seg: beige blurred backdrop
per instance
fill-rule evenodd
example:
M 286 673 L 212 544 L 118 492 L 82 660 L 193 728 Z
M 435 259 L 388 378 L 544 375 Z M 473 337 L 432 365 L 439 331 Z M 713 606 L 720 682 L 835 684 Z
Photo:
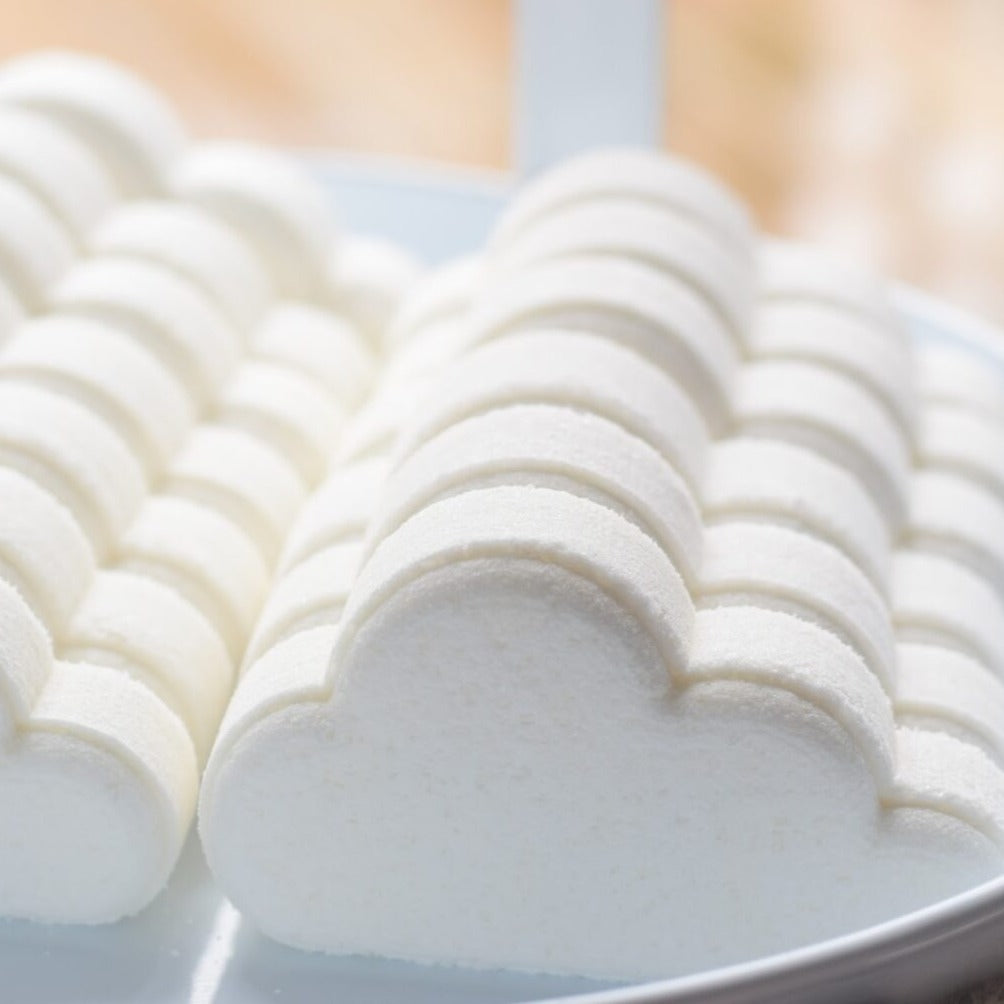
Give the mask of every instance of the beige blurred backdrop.
M 763 227 L 824 243 L 1004 322 L 1004 59 L 1004 1 L 990 0 L 679 0 L 666 6 L 666 144 L 715 169 L 749 201 Z M 111 55 L 146 74 L 177 103 L 196 132 L 496 167 L 509 166 L 512 26 L 509 0 L 31 0 L 0 0 L 0 57 L 51 44 L 78 47 Z

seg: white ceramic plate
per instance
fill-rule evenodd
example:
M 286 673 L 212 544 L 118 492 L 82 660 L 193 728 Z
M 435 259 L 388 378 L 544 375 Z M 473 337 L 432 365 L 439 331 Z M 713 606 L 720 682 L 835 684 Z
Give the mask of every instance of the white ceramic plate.
M 49 927 L 0 921 L 0 1001 L 21 1004 L 315 1004 L 452 1004 L 561 1001 L 567 1004 L 750 1004 L 796 999 L 804 1004 L 929 1000 L 981 976 L 1004 971 L 1004 877 L 952 899 L 864 931 L 761 960 L 683 978 L 631 987 L 607 987 L 584 980 L 428 967 L 365 958 L 337 958 L 301 953 L 272 943 L 245 924 L 214 888 L 194 836 L 167 891 L 140 917 L 104 928 Z M 502 179 L 443 178 L 373 170 L 368 164 L 328 164 L 321 170 L 353 228 L 392 237 L 432 261 L 479 245 L 507 187 Z M 917 337 L 945 339 L 966 345 L 989 365 L 1004 366 L 1004 335 L 929 297 L 904 289 L 898 293 L 899 305 Z

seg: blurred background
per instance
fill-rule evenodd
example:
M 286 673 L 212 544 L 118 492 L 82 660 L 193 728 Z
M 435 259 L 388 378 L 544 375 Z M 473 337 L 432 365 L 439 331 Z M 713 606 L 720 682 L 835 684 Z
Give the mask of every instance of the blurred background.
M 664 45 L 667 58 L 664 143 L 720 173 L 749 202 L 764 229 L 816 240 L 997 320 L 1004 319 L 1004 2 L 994 0 L 678 0 L 666 7 Z M 177 103 L 195 132 L 386 155 L 428 158 L 469 166 L 506 169 L 511 163 L 512 13 L 507 0 L 34 0 L 1 0 L 0 57 L 41 46 L 68 45 L 107 54 L 144 73 Z

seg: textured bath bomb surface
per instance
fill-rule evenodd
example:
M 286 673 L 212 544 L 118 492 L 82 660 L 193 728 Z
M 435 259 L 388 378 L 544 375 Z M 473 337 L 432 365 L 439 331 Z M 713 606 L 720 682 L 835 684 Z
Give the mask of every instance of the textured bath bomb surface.
M 231 376 L 243 351 L 241 337 L 220 309 L 196 286 L 163 265 L 126 257 L 98 257 L 75 266 L 52 292 L 52 309 L 57 313 L 96 319 L 127 331 L 181 382 L 201 409 L 214 400 Z
M 48 635 L 11 587 L 0 581 L 0 795 L 5 809 L 0 815 L 0 915 L 54 922 L 103 923 L 137 912 L 162 888 L 179 854 L 194 806 L 199 775 L 193 747 L 180 721 L 148 689 L 115 669 L 83 663 L 54 662 Z
M 686 282 L 721 316 L 738 342 L 744 342 L 753 304 L 754 260 L 711 236 L 697 223 L 624 199 L 574 206 L 555 216 L 546 218 L 497 249 L 490 259 L 493 270 L 524 272 L 550 260 L 600 256 L 609 261 L 634 261 Z
M 18 336 L 0 356 L 0 379 L 45 387 L 83 405 L 116 429 L 128 445 L 151 482 L 161 474 L 191 429 L 196 416 L 194 405 L 182 385 L 152 355 L 114 326 L 97 320 L 55 316 L 41 317 L 23 326 Z
M 857 928 L 965 888 L 1000 871 L 1004 792 L 987 757 L 950 736 L 899 736 L 879 680 L 837 636 L 782 611 L 724 607 L 695 614 L 683 584 L 659 546 L 621 516 L 587 499 L 538 487 L 496 487 L 449 497 L 419 512 L 383 542 L 361 571 L 338 629 L 316 628 L 291 635 L 249 669 L 228 712 L 202 787 L 200 828 L 208 859 L 228 898 L 267 934 L 300 947 L 469 965 L 566 972 L 625 979 L 662 976 L 735 961 Z M 960 767 L 976 780 L 963 791 L 949 781 Z
M 98 157 L 66 128 L 42 114 L 0 102 L 0 173 L 20 183 L 45 204 L 71 234 L 78 245 L 86 245 L 88 236 L 98 222 L 106 216 L 117 202 L 114 181 Z
M 754 234 L 748 212 L 735 196 L 710 174 L 688 162 L 636 149 L 610 148 L 588 152 L 564 162 L 523 187 L 496 224 L 490 246 L 495 247 L 509 243 L 519 234 L 547 219 L 583 204 L 593 204 L 627 199 L 693 221 L 707 230 L 726 246 L 753 248 Z
M 756 519 L 802 530 L 839 548 L 864 571 L 883 592 L 888 588 L 891 559 L 890 534 L 874 501 L 852 474 L 812 449 L 800 445 L 764 439 L 738 437 L 713 443 L 701 501 L 706 524 Z
M 646 441 L 676 468 L 696 493 L 701 482 L 708 451 L 708 430 L 692 400 L 674 381 L 635 354 L 600 337 L 554 330 L 514 335 L 478 348 L 459 360 L 427 392 L 427 399 L 414 410 L 414 417 L 397 451 L 401 458 L 446 427 L 468 417 L 513 404 L 554 404 L 596 413 Z
M 100 254 L 140 259 L 166 266 L 197 285 L 210 297 L 240 331 L 245 331 L 262 318 L 275 293 L 271 280 L 250 245 L 239 234 L 199 207 L 169 200 L 145 200 L 127 204 L 112 214 L 92 235 L 91 246 Z
M 602 337 L 636 352 L 675 380 L 690 396 L 711 430 L 720 435 L 730 427 L 732 389 L 740 362 L 740 349 L 729 329 L 689 284 L 674 276 L 666 275 L 636 263 L 592 257 L 544 262 L 534 268 L 488 282 L 472 309 L 468 323 L 474 342 L 481 343 L 523 331 L 542 329 L 576 330 Z
M 166 172 L 187 146 L 187 135 L 173 110 L 145 81 L 116 65 L 96 57 L 61 51 L 44 51 L 6 62 L 0 70 L 0 102 L 42 113 L 76 134 L 104 163 L 116 179 L 121 194 L 132 197 L 163 192 Z
M 173 194 L 214 214 L 244 236 L 254 248 L 281 296 L 326 301 L 330 299 L 326 264 L 337 231 L 329 195 L 295 160 L 269 148 L 234 142 L 212 142 L 193 149 L 177 163 L 168 184 Z

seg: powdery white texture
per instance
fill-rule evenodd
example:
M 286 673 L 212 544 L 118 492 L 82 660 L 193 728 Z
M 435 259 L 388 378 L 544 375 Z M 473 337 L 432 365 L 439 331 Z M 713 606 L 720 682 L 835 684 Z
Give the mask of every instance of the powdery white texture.
M 53 636 L 58 636 L 65 627 L 93 577 L 96 562 L 89 542 L 71 512 L 51 494 L 16 470 L 0 468 L 0 578 L 13 585 Z
M 389 461 L 383 457 L 375 457 L 348 464 L 336 466 L 299 512 L 288 533 L 279 563 L 279 570 L 283 574 L 318 552 L 335 544 L 362 537 L 379 506 L 390 467 Z
M 224 312 L 239 331 L 246 331 L 262 318 L 274 297 L 272 282 L 252 247 L 235 231 L 213 216 L 195 206 L 164 200 L 144 200 L 127 204 L 108 217 L 91 237 L 91 248 L 99 254 L 133 258 L 153 262 L 166 267 L 198 286 Z
M 171 107 L 143 80 L 118 66 L 97 57 L 55 50 L 39 52 L 6 62 L 0 70 L 0 102 L 42 112 L 73 132 L 99 156 L 115 177 L 122 194 L 131 197 L 163 191 L 166 172 L 187 145 L 185 130 Z
M 15 297 L 29 313 L 37 313 L 44 307 L 52 286 L 67 273 L 76 256 L 72 235 L 46 205 L 26 188 L 10 178 L 0 177 L 0 274 L 10 287 Z
M 272 591 L 259 619 L 246 653 L 245 666 L 250 665 L 286 638 L 301 631 L 321 626 L 336 626 L 355 580 L 362 554 L 361 542 L 356 540 L 331 545 L 307 558 L 281 577 Z
M 584 204 L 629 200 L 690 220 L 706 229 L 725 245 L 752 249 L 754 238 L 753 226 L 746 208 L 735 195 L 710 174 L 690 162 L 642 150 L 623 148 L 606 148 L 592 151 L 567 160 L 524 186 L 503 213 L 496 225 L 490 244 L 491 248 L 506 246 L 520 234 L 548 218 Z
M 703 474 L 708 447 L 708 430 L 695 406 L 685 392 L 665 374 L 635 354 L 600 337 L 563 331 L 522 333 L 479 347 L 457 361 L 429 391 L 426 400 L 416 411 L 398 451 L 401 458 L 437 433 L 465 418 L 512 404 L 555 404 L 592 412 L 617 424 L 647 442 L 667 459 L 696 493 Z
M 107 424 L 82 405 L 50 390 L 10 383 L 0 392 L 0 463 L 19 471 L 54 495 L 70 511 L 87 536 L 97 556 L 102 559 L 136 513 L 146 492 L 143 471 L 123 440 Z
M 308 485 L 316 484 L 326 471 L 328 457 L 335 447 L 344 423 L 344 412 L 316 382 L 286 367 L 267 362 L 250 360 L 241 366 L 232 381 L 224 390 L 219 404 L 218 421 L 244 429 L 272 447 L 277 454 L 288 459 Z
M 112 325 L 90 319 L 49 315 L 28 322 L 0 355 L 0 378 L 47 388 L 83 405 L 116 429 L 126 442 L 150 482 L 160 475 L 192 428 L 196 411 L 184 387 L 150 353 Z
M 233 668 L 222 639 L 199 611 L 173 589 L 145 576 L 126 571 L 101 570 L 74 615 L 63 641 L 60 655 L 68 661 L 96 663 L 120 670 L 147 686 L 185 724 L 201 761 L 207 756 L 233 684 Z
M 54 663 L 49 637 L 11 587 L 0 581 L 0 794 L 5 810 L 0 816 L 0 915 L 59 922 L 103 923 L 140 910 L 161 889 L 179 854 L 194 805 L 198 774 L 193 747 L 179 720 L 147 689 L 114 670 L 83 664 Z
M 423 268 L 419 261 L 401 247 L 387 240 L 367 235 L 346 235 L 329 256 L 328 265 L 329 283 L 336 301 L 359 328 L 367 334 L 376 346 L 386 344 L 388 329 L 401 306 L 422 277 Z
M 953 473 L 922 468 L 914 474 L 905 540 L 914 548 L 942 553 L 966 565 L 993 585 L 1004 599 L 1004 499 L 986 488 L 983 484 Z
M 903 547 L 895 555 L 891 604 L 898 635 L 902 640 L 939 643 L 971 655 L 990 667 L 996 675 L 1004 677 L 1004 635 L 999 628 L 1004 622 L 1004 603 L 986 580 L 955 560 Z
M 268 148 L 234 142 L 212 142 L 193 148 L 176 166 L 169 182 L 173 195 L 200 206 L 228 223 L 251 243 L 271 277 L 280 296 L 325 301 L 328 297 L 326 264 L 337 230 L 329 196 L 293 159 Z
M 243 352 L 242 339 L 225 315 L 199 288 L 162 265 L 123 256 L 94 258 L 76 265 L 52 293 L 52 308 L 55 313 L 87 317 L 121 328 L 156 357 L 186 388 L 199 408 L 209 407 L 233 373 Z
M 904 724 L 938 730 L 963 738 L 986 750 L 1000 764 L 1004 759 L 1004 684 L 978 661 L 960 652 L 937 645 L 904 643 L 898 646 L 897 691 L 895 702 L 897 720 Z
M 579 258 L 544 262 L 517 274 L 490 278 L 472 307 L 469 322 L 473 342 L 480 343 L 522 331 L 544 328 L 588 332 L 633 350 L 663 371 L 690 395 L 712 432 L 720 435 L 731 426 L 731 393 L 740 361 L 738 345 L 728 327 L 687 282 L 630 261 L 586 256 Z
M 824 366 L 799 361 L 775 360 L 752 363 L 742 369 L 738 383 L 734 410 L 742 434 L 799 443 L 813 449 L 851 471 L 873 497 L 891 532 L 898 532 L 906 513 L 911 459 L 909 444 L 899 427 L 869 393 L 847 377 Z
M 278 553 L 293 518 L 307 496 L 307 485 L 289 461 L 249 432 L 216 424 L 208 423 L 198 426 L 181 452 L 175 457 L 163 486 L 163 492 L 189 498 L 216 510 L 242 528 L 258 545 L 270 566 Z
M 555 259 L 591 257 L 640 263 L 688 284 L 719 315 L 740 345 L 745 341 L 753 304 L 754 267 L 752 257 L 742 248 L 726 245 L 693 221 L 626 198 L 574 205 L 554 216 L 546 217 L 493 250 L 491 267 L 504 273 L 528 271 Z
M 919 395 L 926 402 L 953 405 L 973 410 L 1004 422 L 1004 377 L 997 366 L 987 365 L 987 361 L 969 348 L 930 340 L 919 341 L 916 348 Z
M 345 320 L 332 312 L 303 303 L 287 301 L 276 305 L 253 335 L 252 346 L 255 357 L 286 367 L 314 381 L 339 404 L 346 409 L 355 409 L 369 392 L 376 375 L 376 361 L 357 331 Z
M 90 232 L 118 201 L 114 180 L 100 159 L 70 131 L 41 113 L 0 103 L 0 173 L 23 185 L 53 213 L 72 235 L 77 245 L 84 245 Z
M 707 528 L 698 601 L 705 605 L 748 605 L 779 608 L 811 620 L 833 632 L 845 643 L 854 649 L 889 694 L 895 693 L 895 641 L 887 605 L 881 594 L 852 561 L 831 545 L 812 536 L 788 528 L 759 523 L 727 522 Z
M 956 406 L 931 406 L 924 409 L 918 433 L 917 450 L 917 465 L 956 472 L 981 483 L 1004 500 L 1004 423 L 969 409 Z
M 898 327 L 884 326 L 877 321 L 807 300 L 779 300 L 763 302 L 757 310 L 749 338 L 751 353 L 754 358 L 802 359 L 827 366 L 843 373 L 871 392 L 880 405 L 887 410 L 907 437 L 913 437 L 917 415 L 916 377 L 913 346 L 907 333 Z
M 731 608 L 698 613 L 689 671 L 690 602 L 663 552 L 638 529 L 603 507 L 565 493 L 524 487 L 477 490 L 434 503 L 387 538 L 361 572 L 339 629 L 318 628 L 293 635 L 250 668 L 231 705 L 202 787 L 200 827 L 208 858 L 224 889 L 246 916 L 280 941 L 328 951 L 375 953 L 424 961 L 576 973 L 626 979 L 663 976 L 752 957 L 866 925 L 962 889 L 1000 869 L 992 789 L 971 796 L 979 826 L 941 811 L 938 787 L 898 777 L 891 712 L 880 684 L 852 651 L 822 630 L 773 611 Z M 882 806 L 880 777 L 904 794 Z
M 701 499 L 705 522 L 764 521 L 792 527 L 818 537 L 843 551 L 884 592 L 888 589 L 891 564 L 891 543 L 888 529 L 874 501 L 853 475 L 815 451 L 795 444 L 741 437 L 717 441 L 712 447 Z
M 226 645 L 232 659 L 239 660 L 268 589 L 269 570 L 256 544 L 234 523 L 209 507 L 181 498 L 157 495 L 147 499 L 137 518 L 125 533 L 117 549 L 119 567 L 162 582 L 177 591 L 206 617 Z
M 396 470 L 384 490 L 381 503 L 368 530 L 368 552 L 406 520 L 435 500 L 464 491 L 496 484 L 521 484 L 560 488 L 604 504 L 637 525 L 663 548 L 687 583 L 695 584 L 700 561 L 703 532 L 700 513 L 686 482 L 648 444 L 614 424 L 592 414 L 549 405 L 526 405 L 499 409 L 458 422 L 424 444 Z

